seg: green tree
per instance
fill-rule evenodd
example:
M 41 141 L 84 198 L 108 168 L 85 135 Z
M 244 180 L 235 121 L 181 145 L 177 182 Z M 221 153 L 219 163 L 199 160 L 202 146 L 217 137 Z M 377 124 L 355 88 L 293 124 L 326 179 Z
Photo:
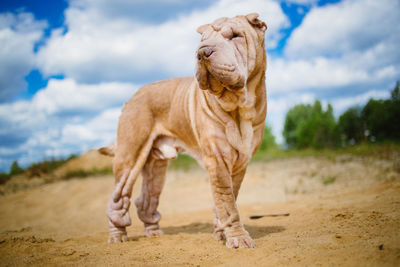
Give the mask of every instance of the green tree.
M 400 86 L 399 81 L 397 81 L 395 87 L 391 93 L 391 98 L 393 102 L 399 102 L 400 100 Z
M 272 148 L 276 148 L 277 146 L 275 139 L 275 138 L 272 132 L 272 128 L 268 125 L 267 125 L 264 130 L 263 139 L 262 137 L 262 142 L 259 148 L 259 151 L 267 151 L 267 150 Z
M 362 120 L 364 121 L 367 130 L 369 131 L 371 139 L 375 139 L 377 141 L 383 141 L 387 140 L 400 141 L 400 95 L 399 82 L 397 82 L 395 88 L 391 92 L 391 98 L 386 100 L 380 100 L 370 99 L 368 103 L 364 107 L 361 113 Z
M 287 145 L 290 147 L 295 147 L 298 142 L 297 138 L 297 134 L 296 132 L 299 127 L 299 125 L 306 121 L 310 118 L 312 111 L 312 106 L 310 105 L 300 104 L 291 108 L 288 112 L 285 119 L 284 127 L 283 132 L 283 136 Z
M 399 131 L 399 119 L 394 116 L 396 112 L 390 100 L 377 100 L 371 99 L 364 108 L 362 112 L 362 119 L 365 121 L 366 127 L 370 134 L 371 138 L 377 141 L 392 140 L 400 140 Z M 397 111 L 397 116 L 400 116 L 400 115 Z
M 338 128 L 333 113 L 333 107 L 329 104 L 326 111 L 323 110 L 320 100 L 316 100 L 313 106 L 303 104 L 297 105 L 289 110 L 286 116 L 283 134 L 285 140 L 289 147 L 302 148 L 312 147 L 318 149 L 326 147 L 334 147 L 338 145 L 340 141 Z
M 390 110 L 391 114 L 391 138 L 394 140 L 400 141 L 400 85 L 398 80 L 395 87 L 391 93 L 391 106 Z
M 17 161 L 14 161 L 11 166 L 10 169 L 9 175 L 11 176 L 21 174 L 24 170 L 19 166 Z
M 360 143 L 364 138 L 364 134 L 365 128 L 364 123 L 361 117 L 361 107 L 351 107 L 342 114 L 339 118 L 338 126 L 341 133 L 344 137 L 345 144 L 351 144 Z

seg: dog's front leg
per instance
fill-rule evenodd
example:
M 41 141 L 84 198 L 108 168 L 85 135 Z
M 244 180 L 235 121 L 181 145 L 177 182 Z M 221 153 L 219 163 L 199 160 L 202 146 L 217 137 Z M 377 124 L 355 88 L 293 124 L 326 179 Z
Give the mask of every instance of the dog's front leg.
M 209 173 L 212 192 L 214 200 L 217 217 L 219 221 L 215 232 L 222 231 L 226 239 L 226 246 L 229 248 L 254 248 L 255 244 L 241 223 L 239 213 L 236 204 L 231 172 L 232 166 L 232 160 L 234 156 L 229 144 L 223 142 L 221 143 L 210 143 L 205 152 L 204 159 L 205 166 Z
M 235 201 L 237 201 L 238 195 L 239 190 L 244 177 L 246 171 L 246 167 L 243 167 L 241 170 L 237 171 L 233 174 L 232 175 L 232 187 L 235 198 Z M 222 223 L 221 222 L 216 211 L 215 206 L 214 208 L 215 217 L 214 220 L 214 231 L 213 235 L 215 240 L 219 241 L 226 240 L 223 230 L 225 230 L 221 228 Z

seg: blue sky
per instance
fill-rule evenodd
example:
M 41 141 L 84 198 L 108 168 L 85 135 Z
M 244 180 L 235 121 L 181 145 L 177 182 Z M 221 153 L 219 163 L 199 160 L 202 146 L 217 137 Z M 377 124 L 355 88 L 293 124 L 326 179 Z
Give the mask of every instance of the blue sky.
M 196 27 L 220 17 L 257 12 L 267 24 L 266 41 L 268 56 L 267 82 L 268 100 L 268 121 L 280 143 L 284 116 L 288 109 L 297 103 L 310 103 L 319 98 L 324 104 L 331 103 L 337 116 L 352 105 L 362 105 L 370 98 L 387 98 L 396 81 L 400 79 L 400 4 L 398 0 L 336 0 L 328 1 L 306 0 L 251 0 L 247 1 L 237 0 L 200 1 L 188 0 L 114 0 L 85 0 L 53 1 L 16 0 L 0 1 L 0 171 L 7 171 L 12 161 L 16 160 L 24 166 L 51 157 L 62 157 L 111 143 L 114 139 L 119 113 L 122 105 L 141 85 L 165 78 L 193 75 L 194 53 L 200 36 L 196 32 Z

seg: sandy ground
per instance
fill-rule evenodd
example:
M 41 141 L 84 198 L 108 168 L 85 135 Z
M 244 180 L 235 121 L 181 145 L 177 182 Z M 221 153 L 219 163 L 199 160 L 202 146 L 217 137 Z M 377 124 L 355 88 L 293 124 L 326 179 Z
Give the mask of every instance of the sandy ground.
M 133 225 L 128 228 L 129 242 L 117 244 L 107 244 L 108 229 L 105 214 L 106 203 L 112 191 L 114 179 L 110 176 L 92 177 L 85 179 L 75 179 L 38 186 L 34 188 L 0 197 L 0 266 L 45 265 L 122 266 L 128 265 L 151 266 L 157 265 L 170 266 L 278 266 L 297 265 L 314 266 L 400 266 L 400 173 L 398 160 L 388 160 L 366 157 L 341 156 L 335 159 L 313 158 L 276 160 L 268 163 L 254 163 L 250 165 L 238 199 L 242 220 L 257 245 L 257 249 L 227 249 L 223 243 L 214 241 L 211 234 L 212 226 L 211 196 L 206 173 L 199 169 L 187 171 L 169 171 L 159 210 L 164 215 L 160 223 L 165 235 L 152 238 L 144 238 L 142 223 L 136 218 L 135 209 L 131 207 Z M 266 217 L 256 220 L 249 220 L 250 215 L 290 213 L 288 217 Z M 135 192 L 136 197 L 140 186 L 136 185 Z

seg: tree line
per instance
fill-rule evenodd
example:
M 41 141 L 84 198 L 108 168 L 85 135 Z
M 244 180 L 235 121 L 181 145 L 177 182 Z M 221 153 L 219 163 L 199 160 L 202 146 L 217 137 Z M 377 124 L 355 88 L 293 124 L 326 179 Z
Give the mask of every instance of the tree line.
M 316 100 L 313 105 L 309 104 L 300 104 L 293 107 L 287 112 L 283 132 L 283 136 L 288 148 L 294 148 L 298 149 L 309 148 L 321 149 L 322 148 L 334 148 L 357 144 L 364 142 L 400 141 L 400 93 L 399 82 L 397 82 L 395 87 L 391 92 L 391 99 L 381 100 L 370 99 L 364 107 L 355 106 L 348 109 L 336 120 L 333 114 L 333 108 L 329 103 L 326 110 L 323 109 L 320 101 Z

